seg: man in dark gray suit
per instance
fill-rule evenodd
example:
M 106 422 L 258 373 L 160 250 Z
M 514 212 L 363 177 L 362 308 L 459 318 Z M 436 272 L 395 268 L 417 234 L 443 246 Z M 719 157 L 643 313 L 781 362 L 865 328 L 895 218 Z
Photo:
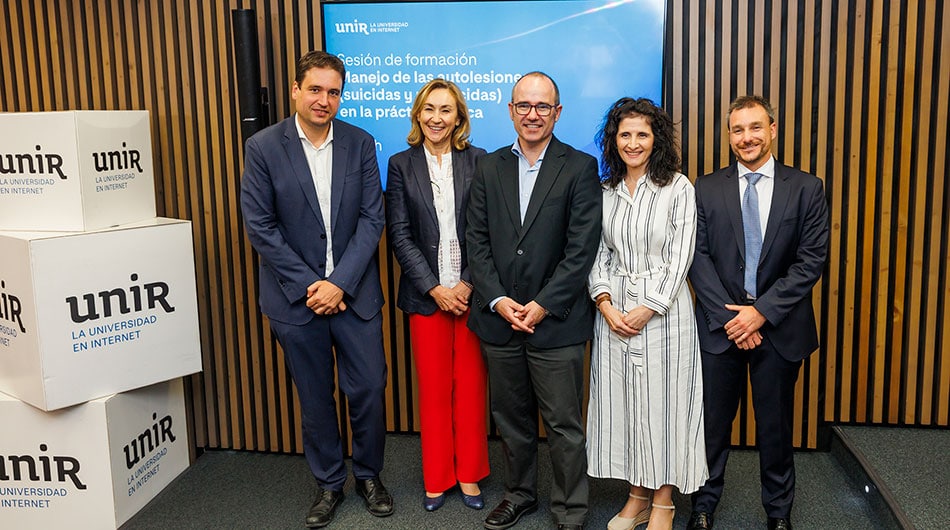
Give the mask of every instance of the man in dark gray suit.
M 467 219 L 469 267 L 474 288 L 469 326 L 480 337 L 488 365 L 492 413 L 504 444 L 506 472 L 504 500 L 486 517 L 484 527 L 495 530 L 511 527 L 525 514 L 537 508 L 537 414 L 539 406 L 547 434 L 554 473 L 550 507 L 560 528 L 580 528 L 584 522 L 588 505 L 584 427 L 582 421 L 584 344 L 592 337 L 592 305 L 586 293 L 585 280 L 595 257 L 601 231 L 601 192 L 595 159 L 555 139 L 552 132 L 562 110 L 556 83 L 544 73 L 532 72 L 521 78 L 513 88 L 509 110 L 518 138 L 513 144 L 481 158 L 472 184 Z
M 811 293 L 826 263 L 829 227 L 822 182 L 816 177 L 776 162 L 770 148 L 778 133 L 773 110 L 765 98 L 744 95 L 731 103 L 728 119 L 730 143 L 738 162 L 698 179 L 695 186 L 698 216 L 696 249 L 689 276 L 697 300 L 696 309 L 703 364 L 705 432 L 709 479 L 693 497 L 693 512 L 687 528 L 708 529 L 722 493 L 732 425 L 749 370 L 756 423 L 756 440 L 760 455 L 762 501 L 768 517 L 768 529 L 789 530 L 795 480 L 792 435 L 794 388 L 803 360 L 819 346 Z

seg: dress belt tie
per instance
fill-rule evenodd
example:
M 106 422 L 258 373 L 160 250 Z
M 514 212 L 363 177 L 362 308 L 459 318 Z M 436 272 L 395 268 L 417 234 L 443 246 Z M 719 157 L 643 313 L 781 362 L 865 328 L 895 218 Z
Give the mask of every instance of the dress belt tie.
M 663 270 L 659 268 L 650 269 L 646 271 L 634 272 L 630 272 L 623 269 L 617 267 L 614 272 L 615 275 L 622 276 L 635 280 L 647 278 L 651 277 L 656 274 Z

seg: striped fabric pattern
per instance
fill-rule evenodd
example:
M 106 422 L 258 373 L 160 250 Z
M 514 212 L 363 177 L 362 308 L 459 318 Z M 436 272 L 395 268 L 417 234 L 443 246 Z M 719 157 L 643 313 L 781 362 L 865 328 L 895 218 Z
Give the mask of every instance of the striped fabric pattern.
M 652 489 L 672 483 L 684 494 L 697 490 L 707 478 L 703 432 L 702 381 L 698 337 L 686 275 L 692 260 L 696 227 L 696 211 L 693 187 L 686 177 L 679 173 L 669 185 L 657 188 L 645 175 L 637 182 L 632 197 L 625 184 L 604 191 L 603 234 L 597 259 L 588 280 L 591 297 L 609 291 L 614 305 L 624 313 L 642 304 L 658 312 L 638 335 L 627 340 L 612 332 L 601 314 L 597 313 L 591 357 L 590 398 L 588 412 L 588 444 L 589 474 L 595 477 L 620 479 Z

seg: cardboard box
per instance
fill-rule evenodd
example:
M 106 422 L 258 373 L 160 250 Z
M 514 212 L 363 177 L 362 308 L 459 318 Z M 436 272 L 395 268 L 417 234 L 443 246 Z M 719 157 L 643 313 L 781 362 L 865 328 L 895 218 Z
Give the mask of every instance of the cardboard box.
M 0 391 L 47 411 L 198 372 L 201 364 L 191 222 L 171 219 L 157 218 L 110 229 L 81 233 L 23 232 L 0 232 Z
M 0 230 L 32 230 L 77 231 L 93 230 L 155 217 L 155 193 L 149 116 L 147 111 L 68 111 L 36 113 L 0 113 Z
M 0 421 L 7 427 L 0 430 L 0 521 L 4 528 L 116 528 L 134 515 L 189 465 L 189 455 L 182 381 L 178 379 L 52 412 L 44 412 L 11 397 L 0 394 Z

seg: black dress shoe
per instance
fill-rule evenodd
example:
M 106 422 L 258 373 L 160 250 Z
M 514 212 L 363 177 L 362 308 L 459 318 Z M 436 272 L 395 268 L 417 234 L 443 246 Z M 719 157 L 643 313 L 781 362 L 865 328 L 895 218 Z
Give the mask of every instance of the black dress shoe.
M 770 517 L 768 520 L 768 530 L 792 530 L 792 526 L 788 518 L 774 518 Z
M 484 522 L 484 527 L 490 530 L 503 530 L 511 527 L 515 525 L 523 515 L 533 512 L 537 509 L 537 501 L 523 504 L 516 504 L 509 500 L 505 499 L 489 513 Z
M 687 530 L 710 530 L 713 526 L 713 518 L 712 514 L 705 512 L 699 512 L 693 511 L 686 527 Z
M 373 478 L 364 480 L 356 479 L 356 489 L 359 495 L 363 497 L 366 507 L 370 514 L 377 517 L 385 517 L 391 515 L 394 511 L 394 504 L 391 496 L 382 483 L 378 476 Z
M 306 519 L 306 526 L 309 528 L 320 528 L 328 525 L 333 519 L 337 507 L 342 503 L 344 496 L 341 491 L 333 491 L 320 488 L 314 501 L 308 512 Z

